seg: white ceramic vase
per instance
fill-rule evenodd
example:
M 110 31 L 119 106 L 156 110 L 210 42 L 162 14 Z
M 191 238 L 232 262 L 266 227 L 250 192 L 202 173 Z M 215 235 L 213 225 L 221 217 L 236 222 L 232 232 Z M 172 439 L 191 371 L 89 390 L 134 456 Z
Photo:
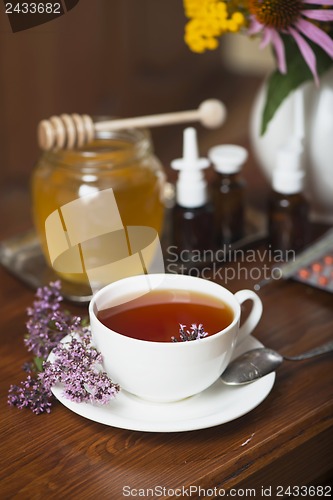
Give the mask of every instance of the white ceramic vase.
M 270 180 L 278 148 L 292 139 L 303 139 L 304 151 L 304 165 L 306 173 L 306 186 L 305 191 L 311 205 L 311 214 L 313 220 L 326 223 L 333 223 L 333 68 L 321 76 L 319 89 L 312 81 L 304 84 L 295 92 L 286 98 L 272 119 L 264 136 L 260 136 L 260 127 L 266 89 L 265 83 L 260 89 L 255 100 L 251 116 L 250 133 L 253 150 L 262 169 L 269 180 Z

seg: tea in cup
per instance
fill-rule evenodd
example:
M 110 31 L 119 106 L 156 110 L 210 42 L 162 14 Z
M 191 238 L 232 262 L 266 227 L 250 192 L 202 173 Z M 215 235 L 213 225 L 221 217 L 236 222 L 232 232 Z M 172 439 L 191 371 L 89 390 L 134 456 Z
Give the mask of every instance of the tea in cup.
M 102 353 L 104 367 L 110 377 L 126 391 L 145 400 L 160 402 L 172 402 L 192 396 L 208 388 L 219 378 L 231 359 L 235 346 L 251 333 L 259 321 L 262 313 L 262 304 L 260 299 L 252 290 L 242 290 L 233 294 L 225 288 L 213 282 L 192 276 L 168 274 L 147 274 L 123 279 L 106 286 L 94 295 L 89 307 L 92 336 L 97 349 Z M 243 325 L 239 326 L 241 311 L 240 305 L 247 300 L 253 301 L 252 310 Z

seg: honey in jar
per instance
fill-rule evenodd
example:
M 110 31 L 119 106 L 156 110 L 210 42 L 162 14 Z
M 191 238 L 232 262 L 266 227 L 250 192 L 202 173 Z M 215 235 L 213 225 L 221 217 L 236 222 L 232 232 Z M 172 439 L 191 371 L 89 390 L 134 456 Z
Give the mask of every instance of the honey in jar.
M 118 132 L 100 132 L 93 141 L 82 149 L 53 151 L 44 153 L 36 166 L 32 179 L 33 213 L 35 225 L 46 260 L 50 266 L 50 261 L 45 229 L 45 223 L 50 214 L 72 201 L 76 200 L 100 191 L 112 188 L 123 226 L 147 226 L 155 229 L 157 233 L 161 233 L 164 213 L 163 198 L 163 190 L 165 177 L 161 164 L 152 151 L 152 144 L 148 131 L 132 129 Z M 86 272 L 63 273 L 57 272 L 62 278 L 72 282 L 87 283 L 87 276 Z

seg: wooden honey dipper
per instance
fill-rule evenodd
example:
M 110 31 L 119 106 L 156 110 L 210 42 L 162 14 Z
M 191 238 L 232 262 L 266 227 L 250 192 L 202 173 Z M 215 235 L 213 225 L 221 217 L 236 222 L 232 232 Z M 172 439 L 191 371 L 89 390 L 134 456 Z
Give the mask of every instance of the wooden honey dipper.
M 216 128 L 222 125 L 225 120 L 226 114 L 226 110 L 224 104 L 218 100 L 214 99 L 210 99 L 202 102 L 198 109 L 194 110 L 122 119 L 118 119 L 107 121 L 102 121 L 94 123 L 91 117 L 87 115 L 71 114 L 63 114 L 59 116 L 54 116 L 47 120 L 43 120 L 39 123 L 37 132 L 38 136 L 38 143 L 41 149 L 46 151 L 53 149 L 71 149 L 74 147 L 81 147 L 93 139 L 96 132 L 107 131 L 113 131 L 126 128 L 141 127 L 150 127 L 195 121 L 199 121 L 208 128 Z

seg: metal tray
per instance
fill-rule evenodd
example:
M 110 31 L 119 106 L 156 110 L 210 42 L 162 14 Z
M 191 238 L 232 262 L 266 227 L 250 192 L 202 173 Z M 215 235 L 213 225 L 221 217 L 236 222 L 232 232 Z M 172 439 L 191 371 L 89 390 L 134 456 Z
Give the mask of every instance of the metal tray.
M 27 285 L 34 289 L 46 285 L 52 281 L 58 280 L 59 276 L 48 266 L 43 255 L 38 239 L 35 232 L 31 231 L 21 234 L 0 243 L 0 263 L 11 273 Z M 249 209 L 246 214 L 245 235 L 242 239 L 227 247 L 230 250 L 247 247 L 267 237 L 265 218 L 263 214 L 255 210 Z M 75 303 L 79 303 L 84 304 L 90 301 L 92 294 L 90 286 L 71 283 L 65 280 L 61 280 L 62 284 L 62 294 L 65 299 Z M 170 210 L 166 212 L 165 230 L 162 239 L 162 248 L 166 248 L 168 244 L 171 244 L 170 231 Z
M 48 284 L 52 281 L 59 280 L 59 276 L 48 266 L 43 255 L 38 239 L 35 232 L 31 231 L 21 234 L 0 243 L 0 262 L 9 272 L 34 289 Z M 90 301 L 92 295 L 90 287 L 85 285 L 73 284 L 62 279 L 62 294 L 64 298 L 72 302 L 79 303 L 86 303 Z

